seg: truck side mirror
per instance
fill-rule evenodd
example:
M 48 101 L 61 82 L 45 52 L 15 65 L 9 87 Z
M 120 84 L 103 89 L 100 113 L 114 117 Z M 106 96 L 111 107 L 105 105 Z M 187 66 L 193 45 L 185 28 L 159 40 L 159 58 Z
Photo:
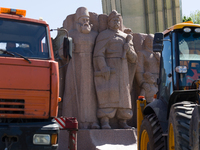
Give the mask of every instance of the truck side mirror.
M 64 37 L 63 42 L 63 56 L 66 58 L 70 57 L 68 58 L 71 59 L 72 57 L 72 38 L 70 37 Z
M 153 52 L 162 52 L 163 48 L 163 41 L 164 37 L 163 33 L 155 33 L 153 43 Z

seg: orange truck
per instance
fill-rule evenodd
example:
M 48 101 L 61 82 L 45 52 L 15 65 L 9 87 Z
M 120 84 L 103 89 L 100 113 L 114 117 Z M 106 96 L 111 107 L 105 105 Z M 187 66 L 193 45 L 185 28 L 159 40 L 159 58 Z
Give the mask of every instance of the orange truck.
M 40 150 L 57 149 L 58 146 L 57 141 L 57 137 L 59 130 L 58 125 L 54 122 L 53 118 L 57 116 L 59 97 L 59 71 L 58 64 L 54 59 L 53 50 L 49 26 L 45 21 L 27 18 L 25 16 L 27 11 L 16 9 L 0 8 L 0 84 L 0 150 L 31 150 L 36 149 Z

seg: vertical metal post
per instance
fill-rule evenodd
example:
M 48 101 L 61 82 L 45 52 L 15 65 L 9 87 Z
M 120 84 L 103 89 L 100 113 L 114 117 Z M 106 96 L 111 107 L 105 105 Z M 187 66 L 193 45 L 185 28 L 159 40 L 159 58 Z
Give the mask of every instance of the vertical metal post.
M 78 120 L 77 122 L 76 118 L 72 117 L 70 118 L 66 118 L 65 125 L 66 125 L 65 128 L 66 129 L 69 131 L 69 150 L 77 150 L 77 138 L 78 124 Z
M 71 150 L 77 150 L 77 136 L 78 126 L 78 122 L 76 118 L 72 117 L 67 118 L 63 117 L 59 117 L 61 118 L 55 118 L 55 119 L 59 126 L 60 130 L 67 130 L 69 133 L 69 141 L 68 146 L 69 144 L 68 149 Z
M 75 130 L 70 130 L 69 133 L 69 149 L 72 150 L 77 150 L 77 131 Z

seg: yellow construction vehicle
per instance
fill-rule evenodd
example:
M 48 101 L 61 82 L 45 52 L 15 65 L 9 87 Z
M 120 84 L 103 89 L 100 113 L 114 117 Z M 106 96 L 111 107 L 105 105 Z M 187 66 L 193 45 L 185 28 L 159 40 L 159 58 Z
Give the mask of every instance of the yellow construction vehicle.
M 160 65 L 160 72 L 158 80 L 157 79 L 158 89 L 157 98 L 152 102 L 146 105 L 145 98 L 140 96 L 138 100 L 137 111 L 138 147 L 139 150 L 158 150 L 162 149 L 175 150 L 187 150 L 191 149 L 195 150 L 199 150 L 199 122 L 200 110 L 198 105 L 199 101 L 200 68 L 200 25 L 189 22 L 183 22 L 185 23 L 180 23 L 173 26 L 161 33 L 156 33 L 154 37 L 153 46 L 153 52 L 161 52 Z

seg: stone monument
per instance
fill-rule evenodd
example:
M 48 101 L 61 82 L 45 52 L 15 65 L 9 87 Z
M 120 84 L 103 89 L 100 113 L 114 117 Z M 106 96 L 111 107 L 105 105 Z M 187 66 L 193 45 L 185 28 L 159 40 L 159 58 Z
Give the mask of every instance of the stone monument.
M 55 39 L 52 39 L 54 54 L 55 60 L 58 62 L 59 66 L 59 90 L 60 88 L 59 93 L 59 98 L 60 96 L 62 100 L 63 98 L 63 96 L 65 84 L 65 78 L 67 66 L 69 62 L 69 58 L 65 58 L 61 55 L 59 55 L 59 51 L 63 49 L 63 40 L 65 36 L 66 38 L 67 34 L 63 29 L 62 31 L 63 27 L 57 29 L 57 35 Z M 63 115 L 62 114 L 62 102 L 59 102 L 58 115 L 59 116 Z
M 152 102 L 154 94 L 156 94 L 158 90 L 158 88 L 156 82 L 159 75 L 159 69 L 160 57 L 160 53 L 154 52 L 153 51 L 153 35 L 150 34 L 146 36 L 144 41 L 143 44 L 144 48 L 142 50 L 138 51 L 137 50 L 138 58 L 138 63 L 136 71 L 136 79 L 138 84 L 141 89 L 140 94 L 138 94 L 146 97 L 147 102 Z
M 116 116 L 120 127 L 127 129 L 132 128 L 127 125 L 126 121 L 132 117 L 132 109 L 130 91 L 129 73 L 128 66 L 128 62 L 133 63 L 137 63 L 137 55 L 134 50 L 133 45 L 131 41 L 132 40 L 132 36 L 125 33 L 119 30 L 121 25 L 120 19 L 121 15 L 116 11 L 112 11 L 108 17 L 108 29 L 104 30 L 105 31 L 100 32 L 97 38 L 94 51 L 93 60 L 94 66 L 95 84 L 98 100 L 98 108 L 97 117 L 100 118 L 101 126 L 102 129 L 110 129 L 109 120 L 110 119 Z
M 67 62 L 62 75 L 65 79 L 61 89 L 63 94 L 62 111 L 61 116 L 68 117 L 73 117 L 77 118 L 79 124 L 78 141 L 78 145 L 83 145 L 89 141 L 91 142 L 91 147 L 99 145 L 95 138 L 105 144 L 110 143 L 104 140 L 104 133 L 108 133 L 107 129 L 111 129 L 108 136 L 114 135 L 118 135 L 115 129 L 121 128 L 130 130 L 120 130 L 121 134 L 127 132 L 133 134 L 134 130 L 130 129 L 133 125 L 134 119 L 136 120 L 136 97 L 141 94 L 145 96 L 148 102 L 152 101 L 153 96 L 157 91 L 156 78 L 157 80 L 159 69 L 159 54 L 153 52 L 152 48 L 153 40 L 153 36 L 151 35 L 136 33 L 132 33 L 131 29 L 124 27 L 122 16 L 116 11 L 112 11 L 108 16 L 104 14 L 96 15 L 98 14 L 89 12 L 84 6 L 77 9 L 75 14 L 68 15 L 63 24 L 63 28 L 68 30 L 69 35 L 73 41 L 73 46 L 72 59 L 67 60 L 63 57 L 62 44 L 59 39 L 63 40 L 64 34 L 58 35 L 56 40 L 58 44 L 57 48 L 60 44 L 60 49 L 54 53 L 65 63 L 59 63 L 61 66 Z M 59 149 L 67 148 L 67 131 L 61 130 L 59 136 Z M 84 147 L 79 147 L 79 149 L 84 149 Z M 110 139 L 116 139 L 113 137 Z
M 69 35 L 72 39 L 74 44 L 73 48 L 72 58 L 69 62 L 66 73 L 64 94 L 63 103 L 62 116 L 69 117 L 74 117 L 78 119 L 79 125 L 79 129 L 99 128 L 98 121 L 97 122 L 96 112 L 97 102 L 94 84 L 92 58 L 93 49 L 96 37 L 98 32 L 92 30 L 92 26 L 90 23 L 90 15 L 86 7 L 81 7 L 77 9 L 77 10 L 75 15 L 72 15 L 67 18 L 67 21 L 70 22 L 71 28 L 69 30 Z

